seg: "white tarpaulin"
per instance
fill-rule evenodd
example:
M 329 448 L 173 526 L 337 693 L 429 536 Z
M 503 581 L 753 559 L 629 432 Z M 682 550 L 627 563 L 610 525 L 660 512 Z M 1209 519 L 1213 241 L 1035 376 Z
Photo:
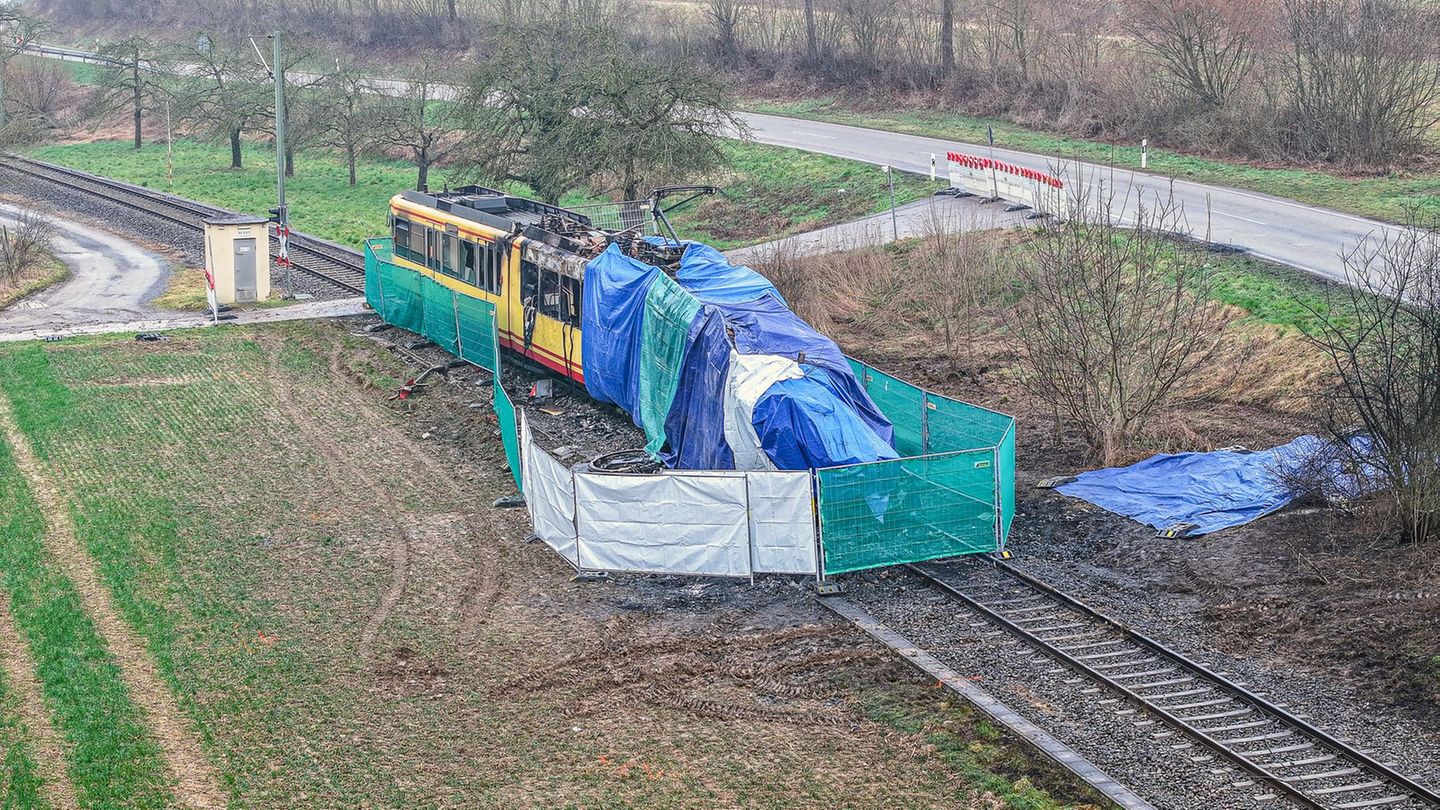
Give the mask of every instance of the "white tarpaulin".
M 530 511 L 534 533 L 574 566 L 579 565 L 578 560 L 574 515 L 574 485 L 571 472 L 533 442 L 527 426 L 522 422 L 522 468 L 524 476 L 524 496 Z
M 725 388 L 723 410 L 723 429 L 726 441 L 732 450 L 736 470 L 775 470 L 774 465 L 764 450 L 753 425 L 753 412 L 758 401 L 773 384 L 782 380 L 804 378 L 804 373 L 795 361 L 781 356 L 741 354 L 732 350 Z
M 747 472 L 750 513 L 751 570 L 758 573 L 814 574 L 817 570 L 815 533 L 811 475 L 807 472 Z
M 574 474 L 579 567 L 587 569 L 744 577 L 750 575 L 749 523 L 745 474 L 720 473 L 645 475 Z

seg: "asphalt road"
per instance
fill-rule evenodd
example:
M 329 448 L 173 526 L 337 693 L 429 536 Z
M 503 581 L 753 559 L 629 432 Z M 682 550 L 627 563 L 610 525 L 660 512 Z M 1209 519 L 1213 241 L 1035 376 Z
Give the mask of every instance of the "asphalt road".
M 1198 239 L 1242 249 L 1258 257 L 1338 281 L 1346 280 L 1340 253 L 1368 237 L 1379 238 L 1398 227 L 1365 218 L 1263 194 L 1067 160 L 996 147 L 994 157 L 1006 162 L 1059 175 L 1074 188 L 1076 181 L 1113 199 L 1116 210 L 1133 210 L 1138 200 L 1149 206 L 1158 199 L 1174 199 L 1184 219 L 1179 229 Z M 738 113 L 755 141 L 896 167 L 910 172 L 929 174 L 932 154 L 936 157 L 939 176 L 946 174 L 945 155 L 951 148 L 981 156 L 989 154 L 984 146 L 957 141 L 752 113 Z M 92 62 L 94 54 L 71 49 L 35 46 L 43 56 Z M 375 80 L 376 88 L 385 93 L 404 93 L 407 83 L 396 80 Z M 454 98 L 455 89 L 441 87 L 436 98 Z M 293 72 L 292 79 L 304 82 L 318 77 Z
M 1147 204 L 1171 194 L 1182 209 L 1191 236 L 1220 244 L 1235 246 L 1263 258 L 1332 279 L 1345 280 L 1340 254 L 1367 236 L 1380 237 L 1398 227 L 1352 215 L 1262 194 L 1131 171 L 1113 171 L 1107 167 L 1056 159 L 1032 153 L 995 148 L 995 159 L 1063 176 L 1068 183 L 1079 177 L 1091 188 L 1104 187 L 1113 193 L 1117 207 L 1123 197 L 1133 205 L 1138 194 Z M 907 171 L 929 173 L 931 153 L 937 156 L 937 172 L 943 177 L 946 171 L 945 155 L 950 149 L 985 156 L 985 147 L 962 142 L 745 112 L 742 116 L 756 141 L 880 164 L 890 164 Z
M 101 230 L 64 219 L 51 217 L 56 229 L 54 254 L 71 269 L 71 276 L 64 282 L 28 297 L 0 312 L 0 336 L 13 334 L 37 336 L 97 322 L 135 320 L 161 312 L 148 303 L 163 291 L 169 272 L 165 260 L 125 239 Z M 16 208 L 0 203 L 0 224 L 11 224 Z

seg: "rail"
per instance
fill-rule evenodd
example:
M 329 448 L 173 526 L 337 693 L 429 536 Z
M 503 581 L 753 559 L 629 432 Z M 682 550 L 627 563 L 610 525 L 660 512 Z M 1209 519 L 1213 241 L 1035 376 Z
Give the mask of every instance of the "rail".
M 48 183 L 116 203 L 185 228 L 202 231 L 204 219 L 232 215 L 232 211 L 90 173 L 17 155 L 0 156 L 0 166 Z M 296 270 L 357 294 L 364 293 L 364 261 L 361 252 L 308 235 L 296 233 L 291 236 L 289 245 L 293 266 Z M 271 235 L 272 246 L 278 241 Z
M 1440 794 L 1248 689 L 1006 563 L 994 561 L 995 577 L 973 576 L 962 587 L 930 565 L 909 565 L 908 569 L 937 590 L 1076 671 L 1115 691 L 1250 774 L 1254 783 L 1262 783 L 1274 793 L 1258 799 L 1282 797 L 1302 807 L 1324 810 L 1356 810 L 1375 807 L 1440 808 Z M 983 574 L 983 566 L 968 566 L 967 574 Z

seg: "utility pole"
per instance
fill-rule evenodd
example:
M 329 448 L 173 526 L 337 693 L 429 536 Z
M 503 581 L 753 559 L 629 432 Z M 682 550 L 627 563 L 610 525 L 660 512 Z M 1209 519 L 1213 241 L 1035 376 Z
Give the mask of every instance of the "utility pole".
M 285 128 L 286 123 L 285 84 L 282 49 L 282 33 L 278 29 L 271 35 L 273 46 L 273 73 L 275 86 L 275 136 L 278 204 L 276 222 L 279 247 L 276 264 L 284 270 L 287 297 L 293 297 L 294 293 L 292 268 L 288 253 L 289 221 L 286 199 Z

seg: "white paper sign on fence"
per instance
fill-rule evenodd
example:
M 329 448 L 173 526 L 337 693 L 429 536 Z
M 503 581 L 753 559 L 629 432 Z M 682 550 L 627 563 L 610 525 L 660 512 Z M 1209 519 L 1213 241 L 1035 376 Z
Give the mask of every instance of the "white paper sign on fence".
M 712 473 L 641 476 L 636 475 L 574 474 L 579 567 L 588 569 L 743 577 L 751 574 L 745 473 Z
M 755 573 L 815 574 L 817 569 L 812 477 L 808 472 L 779 471 L 775 472 L 751 472 L 747 474 L 750 510 L 751 564 Z

